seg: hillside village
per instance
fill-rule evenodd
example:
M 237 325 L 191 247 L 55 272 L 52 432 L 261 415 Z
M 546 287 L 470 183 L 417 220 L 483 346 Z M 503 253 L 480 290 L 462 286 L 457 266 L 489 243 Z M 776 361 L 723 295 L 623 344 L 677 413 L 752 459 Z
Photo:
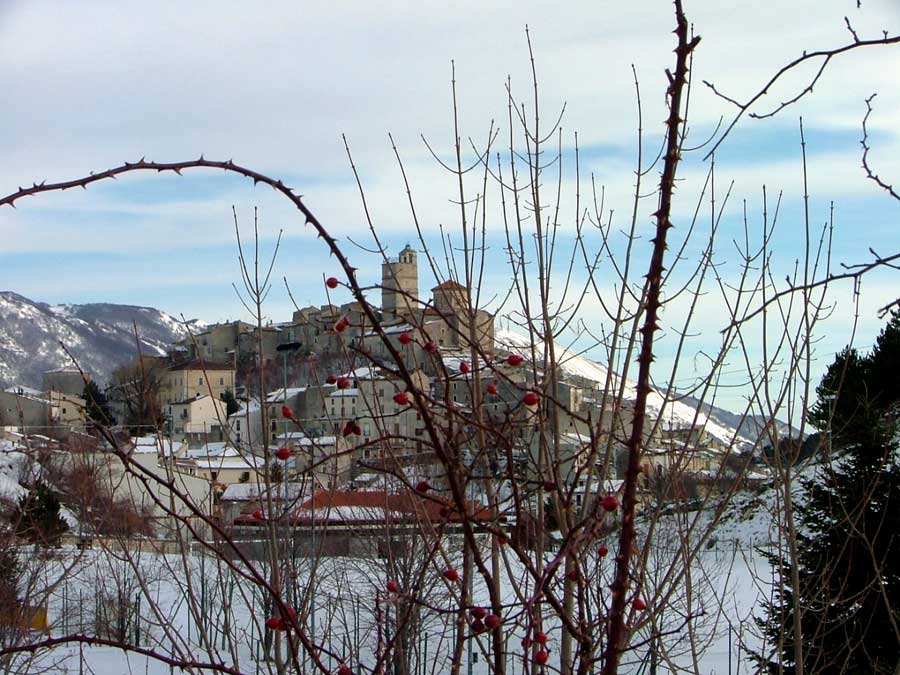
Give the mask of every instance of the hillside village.
M 311 510 L 368 505 L 372 492 L 388 495 L 423 482 L 439 488 L 445 482 L 423 418 L 392 362 L 391 350 L 369 324 L 359 303 L 302 307 L 288 321 L 258 327 L 240 320 L 211 326 L 171 345 L 164 356 L 146 355 L 120 366 L 101 395 L 86 372 L 64 368 L 45 372 L 42 390 L 15 385 L 0 393 L 0 428 L 10 448 L 43 449 L 75 465 L 75 455 L 103 465 L 104 480 L 113 498 L 130 500 L 158 535 L 168 518 L 153 487 L 131 476 L 98 429 L 102 421 L 136 464 L 160 475 L 173 477 L 179 489 L 208 514 L 231 526 L 252 526 L 269 484 L 278 487 L 280 499 Z M 563 489 L 579 508 L 590 495 L 613 491 L 621 478 L 623 442 L 630 420 L 628 395 L 615 407 L 604 397 L 605 372 L 596 364 L 560 349 L 562 369 L 554 404 L 539 396 L 541 363 L 533 361 L 530 341 L 518 334 L 496 330 L 494 317 L 481 309 L 469 317 L 464 286 L 449 280 L 431 289 L 429 299 L 420 294 L 417 254 L 409 245 L 382 268 L 382 302 L 377 315 L 392 350 L 401 356 L 417 391 L 425 393 L 435 420 L 474 419 L 472 381 L 477 366 L 481 391 L 480 420 L 502 431 L 510 452 L 484 456 L 489 477 L 500 479 L 505 458 L 519 478 L 542 482 L 536 467 L 542 439 L 533 420 L 541 413 L 557 415 L 560 485 L 543 485 L 545 490 Z M 646 475 L 663 475 L 669 470 L 690 478 L 695 490 L 707 492 L 739 472 L 722 464 L 744 440 L 683 404 L 672 402 L 650 428 L 645 444 Z M 479 445 L 475 425 L 460 425 L 458 444 L 475 460 Z M 469 485 L 472 502 L 483 502 L 478 480 Z M 470 364 L 469 335 L 477 345 L 479 365 Z M 585 475 L 602 476 L 589 487 Z M 90 396 L 102 399 L 102 415 Z M 765 479 L 758 468 L 750 479 Z

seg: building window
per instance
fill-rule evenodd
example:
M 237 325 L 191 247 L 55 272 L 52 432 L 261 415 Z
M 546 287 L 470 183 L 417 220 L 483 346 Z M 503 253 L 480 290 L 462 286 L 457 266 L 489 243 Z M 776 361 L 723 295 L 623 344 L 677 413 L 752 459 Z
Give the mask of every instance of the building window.
M 217 479 L 218 473 L 217 471 L 211 471 L 211 477 L 212 481 L 215 481 Z
M 224 386 L 224 377 L 220 377 L 220 386 Z
M 198 379 L 198 386 L 202 386 L 203 384 L 203 378 L 201 377 L 199 378 Z

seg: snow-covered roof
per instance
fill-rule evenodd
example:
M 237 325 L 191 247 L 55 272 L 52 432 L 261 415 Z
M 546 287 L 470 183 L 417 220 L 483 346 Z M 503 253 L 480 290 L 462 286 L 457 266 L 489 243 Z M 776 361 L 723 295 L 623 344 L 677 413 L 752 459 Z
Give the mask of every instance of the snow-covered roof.
M 405 332 L 409 332 L 413 330 L 413 327 L 407 323 L 402 323 L 384 327 L 382 328 L 383 332 L 388 335 L 400 334 Z M 374 331 L 366 332 L 364 337 L 373 337 L 378 335 L 378 333 Z
M 336 444 L 336 437 L 332 435 L 326 436 L 320 436 L 313 438 L 308 437 L 301 432 L 291 432 L 275 436 L 275 440 L 280 443 L 289 442 L 303 447 L 314 446 L 330 446 Z
M 386 379 L 380 368 L 372 366 L 365 366 L 363 367 L 359 367 L 341 375 L 341 376 L 358 380 L 377 380 Z
M 165 439 L 154 436 L 143 436 L 139 437 L 134 437 L 129 439 L 129 445 L 132 449 L 132 452 L 136 454 L 156 454 L 161 452 L 167 456 L 171 456 L 174 451 L 174 445 L 172 439 Z
M 342 390 L 338 389 L 333 392 L 329 394 L 329 397 L 342 397 L 359 396 L 359 390 L 355 388 L 350 388 Z
M 51 401 L 45 398 L 42 392 L 37 392 L 37 394 L 31 394 L 23 389 L 20 391 L 16 390 L 12 391 L 7 390 L 7 393 L 11 394 L 20 399 L 32 401 L 50 406 L 54 404 Z
M 590 435 L 586 433 L 584 434 L 574 433 L 568 432 L 570 433 L 563 433 L 559 435 L 560 442 L 565 444 L 566 443 L 576 445 L 585 445 L 590 443 Z
M 308 438 L 299 440 L 299 445 L 304 446 L 327 446 L 336 444 L 336 437 L 332 435 L 328 436 L 323 435 L 315 438 Z
M 18 395 L 24 395 L 32 397 L 43 397 L 43 392 L 32 388 L 20 385 L 15 385 L 4 389 L 5 392 Z
M 284 402 L 285 398 L 285 388 L 280 388 L 269 393 L 266 397 L 266 403 Z M 306 391 L 307 387 L 288 387 L 286 391 L 288 400 Z
M 257 469 L 263 467 L 265 463 L 262 459 L 254 456 L 234 457 L 211 457 L 193 458 L 192 461 L 197 467 L 204 468 L 211 470 L 236 469 Z
M 240 456 L 238 450 L 231 446 L 226 442 L 209 442 L 197 448 L 188 448 L 184 456 L 197 458 L 206 457 L 236 457 Z
M 255 501 L 262 495 L 266 494 L 267 487 L 264 483 L 251 482 L 230 484 L 223 493 L 221 499 L 232 501 Z M 294 500 L 309 494 L 311 489 L 311 481 L 300 482 L 296 481 L 282 482 L 269 485 L 268 492 L 274 500 Z
M 442 352 L 441 355 L 444 366 L 449 370 L 455 372 L 459 372 L 461 363 L 468 360 L 468 357 L 462 353 Z
M 275 437 L 275 441 L 276 440 L 280 442 L 300 440 L 301 439 L 306 438 L 306 434 L 301 431 L 290 431 L 292 432 L 283 433 Z

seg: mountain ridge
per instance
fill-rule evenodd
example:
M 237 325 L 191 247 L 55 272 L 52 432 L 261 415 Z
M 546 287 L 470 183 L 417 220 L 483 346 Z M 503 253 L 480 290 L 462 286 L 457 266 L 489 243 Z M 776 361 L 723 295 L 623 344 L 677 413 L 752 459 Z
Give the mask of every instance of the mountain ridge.
M 7 387 L 13 385 L 41 388 L 44 371 L 77 365 L 102 384 L 108 381 L 114 369 L 134 357 L 138 351 L 135 329 L 139 338 L 141 352 L 147 354 L 164 354 L 167 345 L 186 336 L 188 331 L 201 330 L 206 324 L 197 320 L 183 322 L 160 310 L 150 307 L 109 303 L 63 304 L 52 305 L 30 299 L 14 291 L 0 291 L 0 385 Z

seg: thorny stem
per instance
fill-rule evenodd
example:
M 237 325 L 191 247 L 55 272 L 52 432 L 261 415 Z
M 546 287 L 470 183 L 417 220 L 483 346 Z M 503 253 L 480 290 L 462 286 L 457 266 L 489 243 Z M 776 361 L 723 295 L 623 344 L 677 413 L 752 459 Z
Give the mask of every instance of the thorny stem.
M 622 528 L 620 534 L 607 636 L 603 661 L 603 675 L 613 675 L 618 672 L 618 665 L 627 635 L 626 624 L 626 602 L 628 598 L 629 570 L 635 535 L 634 519 L 636 502 L 636 491 L 643 440 L 648 395 L 651 391 L 650 370 L 653 359 L 653 339 L 657 329 L 667 232 L 672 226 L 670 218 L 676 171 L 680 160 L 679 143 L 679 129 L 683 122 L 680 116 L 683 92 L 687 81 L 689 56 L 700 41 L 699 35 L 688 40 L 688 25 L 681 0 L 674 0 L 677 28 L 676 66 L 674 74 L 670 76 L 668 118 L 666 122 L 666 150 L 660 185 L 659 207 L 656 213 L 656 232 L 647 277 L 647 290 L 644 322 L 641 329 L 642 341 L 638 361 L 639 367 L 631 432 L 627 445 L 628 457 L 624 480 Z

